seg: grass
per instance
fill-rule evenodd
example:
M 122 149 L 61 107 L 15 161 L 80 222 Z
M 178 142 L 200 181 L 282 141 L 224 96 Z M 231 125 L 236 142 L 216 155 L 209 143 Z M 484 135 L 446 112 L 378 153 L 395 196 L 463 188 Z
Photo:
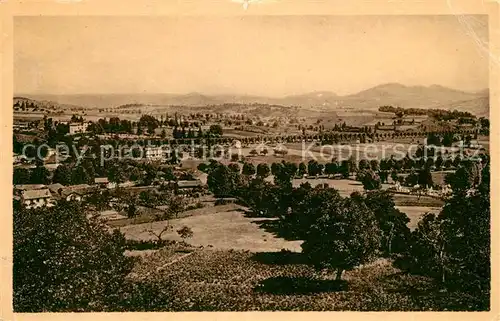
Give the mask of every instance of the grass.
M 191 228 L 194 234 L 192 238 L 186 240 L 187 243 L 198 246 L 212 247 L 219 249 L 235 249 L 255 251 L 278 251 L 284 248 L 296 251 L 300 250 L 300 241 L 288 241 L 277 237 L 272 233 L 259 228 L 258 222 L 266 219 L 253 218 L 245 217 L 241 211 L 239 206 L 234 204 L 230 204 L 193 210 L 192 216 L 183 218 L 170 220 L 169 222 L 172 226 L 171 230 L 163 234 L 163 240 L 169 240 L 180 241 L 181 239 L 176 230 L 184 226 Z M 156 237 L 147 231 L 151 229 L 156 233 L 162 230 L 166 225 L 165 221 L 157 222 L 124 226 L 119 229 L 125 234 L 126 239 L 139 240 L 152 240 Z
M 194 245 L 209 246 L 220 249 L 235 249 L 255 251 L 278 251 L 283 248 L 300 251 L 300 241 L 286 241 L 276 236 L 272 228 L 264 228 L 273 225 L 268 219 L 247 217 L 243 214 L 244 208 L 235 204 L 215 206 L 209 201 L 205 207 L 180 213 L 177 219 L 172 219 L 168 222 L 174 227 L 169 231 L 164 233 L 163 239 L 178 241 L 182 240 L 175 231 L 184 226 L 191 228 L 195 235 L 186 242 Z M 163 229 L 166 224 L 165 221 L 154 222 L 155 215 L 146 213 L 133 219 L 126 219 L 107 222 L 109 226 L 119 228 L 125 234 L 126 238 L 136 240 L 152 240 L 156 238 L 148 230 L 153 230 L 156 234 Z M 442 200 L 423 196 L 419 198 L 415 195 L 394 194 L 394 200 L 397 208 L 407 214 L 410 219 L 409 228 L 414 229 L 420 217 L 429 212 L 438 213 L 444 204 Z M 363 185 L 356 181 L 344 179 L 340 180 L 316 179 L 309 180 L 296 178 L 293 182 L 294 186 L 298 186 L 302 183 L 307 181 L 313 186 L 326 183 L 339 190 L 339 194 L 344 197 L 348 197 L 354 191 L 363 191 Z
M 444 201 L 433 197 L 425 196 L 421 196 L 420 199 L 417 195 L 399 194 L 394 194 L 393 197 L 396 206 L 413 207 L 441 207 L 444 205 Z
M 407 226 L 411 229 L 409 230 L 414 230 L 417 226 L 418 222 L 423 215 L 427 213 L 433 213 L 437 214 L 441 211 L 441 207 L 437 207 L 415 206 L 396 206 L 397 210 L 398 209 L 407 215 L 410 220 L 410 221 Z
M 319 273 L 299 260 L 288 258 L 300 255 L 286 252 L 268 253 L 254 253 L 247 251 L 197 249 L 187 254 L 180 254 L 171 249 L 164 249 L 142 258 L 136 265 L 131 277 L 172 285 L 171 302 L 160 309 L 166 311 L 240 311 L 273 310 L 304 311 L 417 311 L 440 310 L 470 310 L 485 309 L 484 305 L 474 297 L 461 292 L 448 292 L 428 278 L 407 274 L 393 266 L 391 260 L 381 259 L 353 270 L 344 273 L 342 282 L 334 281 L 334 273 Z

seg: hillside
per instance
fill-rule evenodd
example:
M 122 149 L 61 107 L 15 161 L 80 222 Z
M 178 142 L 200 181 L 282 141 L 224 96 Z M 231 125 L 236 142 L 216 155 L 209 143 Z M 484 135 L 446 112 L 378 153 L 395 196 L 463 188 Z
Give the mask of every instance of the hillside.
M 127 104 L 150 105 L 156 108 L 170 106 L 183 106 L 196 107 L 209 106 L 213 107 L 225 104 L 241 104 L 245 105 L 258 104 L 274 105 L 288 107 L 297 106 L 303 109 L 308 109 L 326 111 L 334 111 L 343 109 L 356 110 L 376 110 L 379 106 L 386 105 L 398 106 L 406 108 L 422 108 L 427 109 L 431 108 L 454 109 L 461 111 L 467 111 L 482 116 L 487 115 L 489 110 L 489 94 L 487 90 L 475 93 L 461 91 L 437 85 L 427 86 L 407 86 L 395 83 L 381 85 L 361 91 L 355 94 L 340 96 L 328 91 L 321 91 L 276 98 L 246 95 L 206 95 L 198 93 L 178 94 L 89 94 L 67 95 L 22 95 L 28 98 L 43 101 L 49 101 L 61 105 L 82 106 L 88 108 L 113 108 Z M 225 106 L 226 110 L 232 106 Z

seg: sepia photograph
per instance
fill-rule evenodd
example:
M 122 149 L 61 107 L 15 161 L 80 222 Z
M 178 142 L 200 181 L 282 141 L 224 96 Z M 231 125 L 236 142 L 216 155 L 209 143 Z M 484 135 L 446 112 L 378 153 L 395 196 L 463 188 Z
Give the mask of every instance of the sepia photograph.
M 490 49 L 490 22 L 488 14 L 442 15 L 278 15 L 248 14 L 267 5 L 258 0 L 226 1 L 241 11 L 239 15 L 217 16 L 162 15 L 112 16 L 82 15 L 63 16 L 27 15 L 13 17 L 13 87 L 12 108 L 12 128 L 12 305 L 14 312 L 173 312 L 202 311 L 490 311 L 491 280 L 490 131 L 490 64 L 499 62 Z

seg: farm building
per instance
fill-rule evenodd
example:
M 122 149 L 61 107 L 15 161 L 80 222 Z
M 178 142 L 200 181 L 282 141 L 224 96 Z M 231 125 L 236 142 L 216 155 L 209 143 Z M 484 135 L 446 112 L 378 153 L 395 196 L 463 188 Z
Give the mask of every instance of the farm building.
M 144 149 L 145 153 L 145 158 L 149 160 L 160 160 L 164 158 L 166 153 L 162 147 L 148 147 Z
M 50 189 L 44 189 L 24 190 L 21 195 L 21 201 L 23 205 L 30 209 L 33 208 L 37 208 L 45 206 L 50 207 L 54 205 L 52 195 L 49 190 Z
M 178 181 L 176 184 L 176 186 L 180 189 L 190 189 L 201 188 L 202 186 L 202 182 L 199 180 L 187 180 L 183 181 Z
M 84 123 L 70 123 L 69 126 L 69 133 L 70 135 L 74 135 L 79 133 L 83 133 L 86 132 L 89 124 L 86 122 L 82 122 Z
M 18 185 L 14 185 L 14 195 L 16 195 L 20 196 L 24 191 L 33 190 L 37 190 L 44 189 L 46 186 L 42 184 L 20 184 Z
M 95 188 L 89 185 L 85 184 L 79 184 L 81 185 L 76 185 L 68 186 L 60 190 L 59 191 L 58 195 L 56 197 L 60 199 L 63 199 L 67 201 L 78 201 L 78 202 L 82 201 L 85 196 L 89 194 L 95 190 Z
M 59 195 L 59 194 L 65 187 L 64 185 L 57 183 L 46 186 L 48 187 L 48 188 L 54 196 L 55 194 Z
M 116 183 L 110 182 L 109 183 L 109 179 L 106 177 L 97 177 L 96 179 L 95 177 L 94 183 L 100 187 L 101 188 L 107 188 L 109 189 L 116 188 Z

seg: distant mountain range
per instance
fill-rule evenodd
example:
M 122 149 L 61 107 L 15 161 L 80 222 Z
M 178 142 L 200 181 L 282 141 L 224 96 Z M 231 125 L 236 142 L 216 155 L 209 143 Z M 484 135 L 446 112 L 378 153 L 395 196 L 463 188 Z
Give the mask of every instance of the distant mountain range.
M 206 95 L 198 93 L 178 94 L 87 94 L 65 95 L 37 95 L 23 94 L 18 96 L 44 101 L 50 101 L 65 105 L 80 106 L 90 108 L 111 108 L 129 104 L 134 104 L 160 106 L 187 106 L 191 107 L 230 104 L 264 104 L 286 106 L 296 106 L 307 109 L 327 111 L 336 111 L 344 109 L 353 110 L 376 110 L 380 106 L 385 105 L 398 106 L 406 108 L 427 108 L 456 109 L 462 111 L 468 111 L 479 116 L 487 116 L 489 112 L 489 91 L 485 90 L 478 92 L 466 92 L 437 85 L 427 86 L 407 86 L 396 83 L 388 83 L 364 90 L 355 94 L 340 96 L 330 91 L 320 91 L 277 98 L 247 95 Z

